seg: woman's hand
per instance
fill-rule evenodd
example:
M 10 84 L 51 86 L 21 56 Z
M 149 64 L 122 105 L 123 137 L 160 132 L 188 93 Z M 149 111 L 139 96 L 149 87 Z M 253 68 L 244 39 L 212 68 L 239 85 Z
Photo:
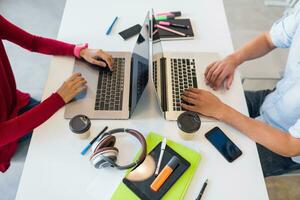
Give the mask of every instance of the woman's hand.
M 80 55 L 83 59 L 92 64 L 97 65 L 101 67 L 109 67 L 111 71 L 112 70 L 113 62 L 112 56 L 103 51 L 104 50 L 93 49 L 85 48 L 87 49 L 83 49 L 80 51 Z
M 85 89 L 86 89 L 86 85 L 84 85 L 88 82 L 82 77 L 80 73 L 75 73 L 68 79 L 67 79 L 57 91 L 57 93 L 61 96 L 65 103 L 67 103 L 71 101 L 74 97 Z
M 190 105 L 185 104 L 181 104 L 181 106 L 185 109 L 202 114 L 206 116 L 212 117 L 217 119 L 220 120 L 225 111 L 226 105 L 222 102 L 219 100 L 220 99 L 211 93 L 211 92 L 194 88 L 191 88 L 186 90 L 183 94 L 182 99 L 186 102 L 190 104 Z
M 236 57 L 232 55 L 230 55 L 222 60 L 212 63 L 207 67 L 204 76 L 205 74 L 205 80 L 207 85 L 210 85 L 214 90 L 218 90 L 224 82 L 225 80 L 226 82 L 226 86 L 225 84 L 226 89 L 229 89 L 233 81 L 234 76 L 234 72 L 238 65 L 239 65 Z

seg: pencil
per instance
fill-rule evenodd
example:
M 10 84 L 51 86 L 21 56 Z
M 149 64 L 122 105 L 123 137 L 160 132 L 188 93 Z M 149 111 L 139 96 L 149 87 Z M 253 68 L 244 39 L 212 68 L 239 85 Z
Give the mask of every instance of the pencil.
M 186 37 L 187 35 L 184 33 L 171 29 L 157 24 L 154 26 L 156 27 L 163 30 L 173 33 L 180 36 Z

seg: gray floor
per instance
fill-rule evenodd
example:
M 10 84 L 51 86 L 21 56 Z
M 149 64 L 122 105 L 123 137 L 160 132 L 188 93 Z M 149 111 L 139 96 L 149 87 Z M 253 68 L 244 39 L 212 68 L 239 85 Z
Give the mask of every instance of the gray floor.
M 63 0 L 51 0 L 47 1 L 35 0 L 0 0 L 0 14 L 1 14 L 19 26 L 34 34 L 55 38 L 57 35 L 64 7 L 65 1 Z M 32 53 L 6 41 L 5 46 L 13 68 L 17 83 L 19 89 L 31 93 L 34 98 L 40 99 L 42 95 L 43 90 L 47 77 L 51 57 L 43 55 Z M 27 152 L 29 141 L 28 141 L 21 144 L 17 153 L 14 157 L 11 166 L 5 174 L 0 174 L 0 200 L 13 200 L 15 197 L 19 182 Z
M 0 13 L 12 21 L 30 32 L 41 35 L 55 38 L 57 34 L 65 2 L 64 0 L 50 0 L 46 1 L 34 0 L 0 0 Z M 282 15 L 284 9 L 273 7 L 265 7 L 262 0 L 224 0 L 226 12 L 235 48 L 241 47 L 245 42 L 254 37 L 263 31 L 269 30 L 272 22 Z M 5 43 L 6 48 L 17 80 L 18 87 L 24 91 L 30 92 L 34 98 L 40 99 L 47 76 L 50 57 L 37 54 L 33 54 L 14 45 L 9 43 Z M 276 50 L 271 54 L 261 59 L 243 64 L 240 68 L 243 77 L 267 77 L 276 78 L 280 77 L 287 55 L 287 50 Z M 18 154 L 14 157 L 11 168 L 4 174 L 0 174 L 0 200 L 10 200 L 14 199 L 26 155 L 28 142 L 21 145 Z M 267 184 L 269 195 L 271 200 L 290 199 L 288 200 L 300 199 L 298 190 L 299 182 L 298 177 L 292 176 L 274 177 L 267 179 Z M 244 83 L 246 89 L 254 89 L 270 87 L 275 83 L 271 81 L 248 81 Z
M 39 35 L 56 38 L 65 3 L 65 0 L 51 0 L 47 1 L 33 0 L 0 0 L 0 13 L 17 25 L 32 33 Z M 12 66 L 14 70 L 18 88 L 24 91 L 30 92 L 34 98 L 40 99 L 41 98 L 48 71 L 50 60 L 50 56 L 47 56 L 30 52 L 10 43 L 6 42 L 5 44 L 10 60 Z
M 279 18 L 283 14 L 284 9 L 280 7 L 268 7 L 264 6 L 263 0 L 224 0 L 225 7 L 229 25 L 234 46 L 235 50 L 239 48 L 252 38 L 253 38 L 262 32 L 269 30 L 273 22 Z M 273 78 L 277 78 L 281 77 L 282 70 L 285 64 L 288 51 L 285 49 L 276 49 L 271 53 L 262 58 L 247 62 L 243 64 L 239 67 L 243 77 L 254 77 Z M 245 82 L 245 89 L 253 89 L 268 88 L 274 85 L 273 81 L 249 81 Z
M 266 183 L 269 195 L 270 200 L 299 200 L 300 198 L 299 186 L 300 184 L 300 178 L 299 173 L 298 175 L 286 176 L 270 177 L 266 179 Z

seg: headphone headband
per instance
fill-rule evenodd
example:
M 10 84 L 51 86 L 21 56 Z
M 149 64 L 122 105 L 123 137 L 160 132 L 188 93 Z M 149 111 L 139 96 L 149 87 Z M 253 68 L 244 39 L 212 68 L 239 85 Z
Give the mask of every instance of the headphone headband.
M 108 162 L 114 167 L 121 170 L 127 169 L 138 166 L 141 163 L 145 160 L 147 154 L 147 150 L 146 143 L 144 136 L 139 132 L 138 131 L 133 129 L 117 128 L 118 129 L 114 129 L 107 132 L 102 135 L 99 141 L 101 141 L 104 137 L 108 135 L 112 135 L 118 133 L 125 133 L 125 132 L 133 136 L 138 139 L 138 140 L 142 146 L 142 151 L 138 159 L 135 161 L 129 164 L 125 165 L 119 165 L 114 161 L 108 157 L 104 156 L 102 156 L 103 160 L 107 161 Z

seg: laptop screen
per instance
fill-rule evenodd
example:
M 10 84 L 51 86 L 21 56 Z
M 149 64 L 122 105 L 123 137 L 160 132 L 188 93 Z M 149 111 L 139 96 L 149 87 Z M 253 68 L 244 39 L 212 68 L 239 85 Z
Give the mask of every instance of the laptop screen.
M 151 18 L 152 17 L 151 25 L 152 29 L 152 77 L 151 77 L 153 81 L 158 101 L 162 112 L 164 109 L 162 103 L 162 96 L 164 92 L 163 85 L 162 68 L 161 62 L 162 62 L 164 57 L 163 54 L 163 50 L 159 34 L 157 30 L 154 25 L 156 24 L 156 22 L 154 12 L 152 8 Z
M 149 38 L 150 28 L 149 13 L 147 13 L 146 17 L 139 35 L 135 46 L 132 55 L 131 66 L 131 70 L 130 95 L 130 112 L 132 113 L 136 106 L 148 82 L 149 72 Z

